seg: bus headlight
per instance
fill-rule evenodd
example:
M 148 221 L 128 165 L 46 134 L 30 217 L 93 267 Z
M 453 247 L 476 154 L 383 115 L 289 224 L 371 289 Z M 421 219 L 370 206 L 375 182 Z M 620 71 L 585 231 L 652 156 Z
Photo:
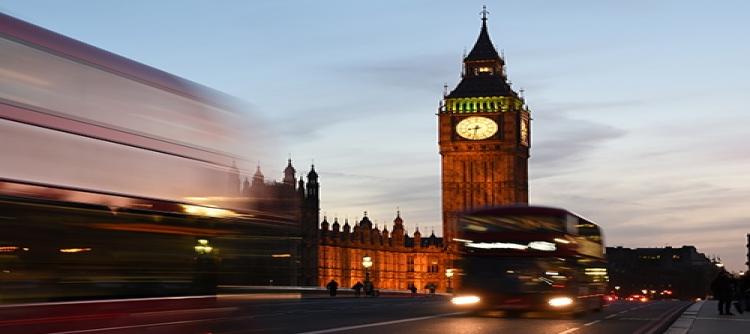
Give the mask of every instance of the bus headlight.
M 569 297 L 556 297 L 548 300 L 548 304 L 553 307 L 562 307 L 570 305 L 573 303 L 573 299 Z
M 451 302 L 456 305 L 465 305 L 478 303 L 481 299 L 477 296 L 458 296 L 451 299 Z

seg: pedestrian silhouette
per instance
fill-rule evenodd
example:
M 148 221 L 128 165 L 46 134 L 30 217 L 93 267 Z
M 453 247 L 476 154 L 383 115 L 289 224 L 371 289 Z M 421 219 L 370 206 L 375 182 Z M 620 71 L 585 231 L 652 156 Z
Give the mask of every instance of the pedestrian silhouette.
M 436 286 L 434 283 L 427 283 L 429 284 L 425 285 L 425 289 L 427 289 L 428 290 L 430 294 L 434 294 L 436 290 L 437 287 Z
M 416 294 L 417 293 L 417 289 L 415 285 L 414 284 L 410 284 L 408 288 L 409 292 L 410 290 L 412 294 Z
M 718 299 L 718 310 L 720 315 L 734 315 L 731 311 L 731 302 L 734 295 L 732 278 L 730 277 L 728 272 L 723 269 L 711 283 L 711 289 L 715 299 Z
M 370 296 L 374 296 L 374 286 L 372 282 L 368 280 L 366 280 L 364 284 L 364 289 L 365 295 Z
M 743 314 L 743 308 L 744 292 L 741 279 L 740 277 L 733 277 L 732 280 L 733 295 L 734 303 L 735 308 L 738 313 Z
M 337 292 L 338 284 L 333 278 L 326 286 L 329 291 L 329 293 L 331 297 L 335 297 Z
M 738 283 L 739 289 L 740 299 L 740 303 L 744 303 L 743 307 L 746 311 L 750 311 L 750 272 L 746 272 L 741 275 Z
M 354 290 L 355 294 L 356 297 L 360 297 L 361 293 L 361 289 L 362 290 L 364 286 L 360 281 L 356 281 L 358 282 L 351 288 Z

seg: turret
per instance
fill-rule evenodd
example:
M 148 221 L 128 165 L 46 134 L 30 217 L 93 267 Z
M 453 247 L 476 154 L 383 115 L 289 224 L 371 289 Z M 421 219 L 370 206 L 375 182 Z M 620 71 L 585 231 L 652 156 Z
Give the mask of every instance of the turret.
M 296 171 L 292 165 L 291 159 L 288 159 L 288 164 L 286 168 L 284 170 L 284 176 L 283 183 L 288 185 L 292 187 L 294 187 L 296 182 L 296 178 L 295 177 Z
M 327 238 L 329 234 L 329 224 L 325 215 L 321 224 L 321 229 L 320 233 L 322 241 L 325 241 Z
M 264 184 L 264 177 L 263 172 L 262 174 L 259 164 L 256 168 L 256 172 L 253 176 L 252 185 L 253 188 L 261 186 Z
M 348 218 L 345 219 L 345 223 L 343 226 L 343 232 L 341 236 L 342 242 L 346 243 L 350 243 L 351 241 L 351 227 L 348 221 Z
M 307 192 L 307 198 L 313 200 L 319 199 L 319 190 L 318 175 L 315 170 L 314 165 L 311 165 L 311 169 L 307 176 L 308 177 Z
M 386 225 L 385 227 L 384 225 L 382 232 L 382 238 L 384 246 L 388 247 L 392 245 L 391 242 L 390 235 L 389 237 L 389 232 Z
M 403 220 L 400 216 L 400 211 L 397 211 L 397 215 L 393 222 L 394 222 L 393 229 L 391 235 L 393 240 L 392 241 L 393 245 L 398 247 L 402 247 L 405 245 L 405 241 L 404 236 L 405 236 L 405 232 L 403 224 Z
M 414 237 L 414 247 L 417 248 L 421 247 L 422 243 L 421 245 L 422 238 L 421 240 L 421 234 L 418 227 L 416 227 L 413 237 Z

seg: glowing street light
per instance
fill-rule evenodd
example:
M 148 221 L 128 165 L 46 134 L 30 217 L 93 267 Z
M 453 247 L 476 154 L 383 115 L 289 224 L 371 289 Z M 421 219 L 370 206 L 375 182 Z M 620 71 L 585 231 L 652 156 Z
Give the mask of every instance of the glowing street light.
M 371 268 L 373 264 L 372 259 L 370 256 L 364 256 L 362 259 L 362 266 L 364 267 L 365 271 L 365 282 L 368 282 L 369 280 L 369 268 Z
M 452 278 L 454 274 L 454 269 L 446 269 L 445 276 L 446 274 L 447 280 L 447 292 L 450 293 L 452 292 L 452 288 L 451 284 Z

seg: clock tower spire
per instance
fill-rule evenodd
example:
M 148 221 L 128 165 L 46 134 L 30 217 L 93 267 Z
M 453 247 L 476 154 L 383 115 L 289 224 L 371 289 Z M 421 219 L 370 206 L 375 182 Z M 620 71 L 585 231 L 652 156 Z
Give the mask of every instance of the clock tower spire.
M 511 87 L 507 78 L 504 59 L 499 55 L 489 36 L 487 25 L 487 10 L 483 8 L 480 34 L 470 52 L 464 57 L 461 78 L 457 86 L 444 97 L 438 112 L 438 138 L 441 157 L 442 187 L 443 234 L 447 244 L 451 244 L 452 239 L 456 234 L 458 215 L 463 212 L 490 206 L 528 203 L 528 163 L 530 143 L 530 113 L 523 99 Z

